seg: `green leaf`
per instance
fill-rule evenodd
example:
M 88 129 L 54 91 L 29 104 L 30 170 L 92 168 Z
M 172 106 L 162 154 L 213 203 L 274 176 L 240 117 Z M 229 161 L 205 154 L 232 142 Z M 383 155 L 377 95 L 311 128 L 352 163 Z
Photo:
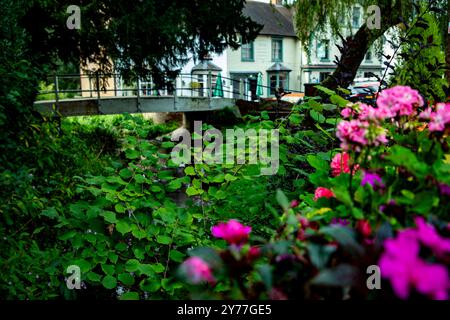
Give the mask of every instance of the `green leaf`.
M 332 253 L 336 252 L 336 248 L 335 246 L 327 245 L 322 245 L 311 242 L 307 244 L 308 253 L 312 263 L 315 267 L 319 269 L 323 269 L 327 264 Z
M 325 87 L 320 85 L 315 85 L 317 86 L 313 86 L 320 91 L 321 91 L 331 96 L 331 95 L 335 95 L 336 93 L 336 92 Z
M 238 178 L 228 173 L 227 173 L 224 178 L 226 181 L 234 181 L 238 179 Z
M 326 120 L 326 118 L 321 114 L 316 111 L 311 109 L 310 111 L 310 115 L 312 119 L 320 123 L 324 123 Z
M 108 211 L 102 211 L 100 214 L 100 216 L 104 217 L 105 221 L 111 223 L 117 223 L 118 221 L 114 212 Z
M 284 193 L 281 189 L 277 189 L 276 195 L 276 199 L 279 205 L 285 210 L 286 210 L 290 207 L 290 203 L 288 199 Z
M 158 263 L 150 265 L 152 266 L 154 272 L 156 273 L 160 273 L 164 272 L 165 268 L 161 263 Z
M 415 154 L 409 149 L 399 145 L 395 145 L 390 149 L 390 154 L 385 157 L 389 160 L 394 164 L 401 167 L 405 167 L 409 172 L 420 178 L 424 178 L 428 173 L 428 166 L 424 163 L 418 160 Z
M 179 251 L 175 250 L 171 250 L 169 256 L 172 260 L 179 263 L 183 262 L 185 255 Z
M 77 233 L 77 232 L 73 230 L 71 231 L 70 231 L 60 236 L 59 239 L 63 241 L 67 241 L 69 239 L 75 238 L 74 237 Z
M 172 242 L 172 238 L 164 235 L 159 235 L 156 237 L 156 241 L 161 244 L 168 245 Z
M 118 280 L 122 282 L 125 285 L 130 286 L 134 284 L 134 280 L 133 276 L 132 276 L 128 273 L 123 273 L 119 275 L 118 276 Z
M 122 234 L 123 235 L 131 231 L 131 227 L 126 221 L 122 220 L 120 220 L 116 225 L 116 230 Z
M 139 300 L 139 294 L 136 292 L 128 292 L 126 293 L 125 293 L 120 296 L 120 300 Z
M 87 279 L 94 282 L 100 282 L 101 280 L 101 275 L 100 275 L 92 271 L 87 274 Z
M 186 167 L 184 171 L 186 175 L 191 176 L 197 175 L 196 174 L 195 169 L 191 166 L 187 167 Z
M 345 264 L 341 264 L 333 268 L 322 270 L 315 278 L 313 278 L 311 283 L 315 285 L 327 286 L 342 287 L 349 287 L 355 285 L 358 278 L 358 269 L 351 265 Z
M 103 286 L 107 289 L 114 289 L 116 287 L 117 283 L 117 282 L 116 278 L 109 275 L 107 275 L 103 278 L 102 282 Z
M 133 272 L 137 271 L 140 265 L 139 261 L 135 259 L 131 259 L 127 261 L 125 265 L 125 270 L 129 272 Z
M 42 211 L 41 214 L 43 216 L 45 216 L 53 219 L 58 217 L 58 213 L 54 207 L 50 207 Z
M 115 269 L 113 265 L 103 264 L 101 266 L 102 270 L 106 273 L 105 274 L 113 276 L 115 272 Z
M 152 265 L 150 264 L 140 264 L 138 269 L 142 275 L 143 274 L 148 276 L 152 276 L 156 273 L 155 272 Z
M 123 213 L 127 210 L 126 209 L 122 204 L 116 204 L 115 207 L 116 212 L 119 213 Z
M 140 287 L 143 291 L 150 292 L 152 293 L 158 291 L 161 287 L 161 282 L 157 280 L 153 280 L 148 279 L 141 281 Z
M 135 159 L 139 157 L 140 155 L 140 154 L 137 150 L 131 149 L 127 149 L 125 152 L 125 154 L 127 158 L 133 160 L 131 159 Z
M 346 250 L 350 253 L 356 255 L 362 255 L 364 251 L 361 245 L 355 240 L 355 236 L 354 232 L 350 229 L 345 227 L 337 226 L 332 226 L 328 227 L 324 227 L 319 230 L 324 234 L 330 236 L 334 239 Z
M 125 169 L 120 170 L 119 175 L 124 179 L 129 179 L 131 178 L 133 174 L 131 170 L 127 168 L 123 168 Z
M 198 189 L 192 186 L 191 186 L 186 189 L 186 194 L 189 196 L 193 196 L 198 195 L 203 193 L 203 190 L 202 189 Z

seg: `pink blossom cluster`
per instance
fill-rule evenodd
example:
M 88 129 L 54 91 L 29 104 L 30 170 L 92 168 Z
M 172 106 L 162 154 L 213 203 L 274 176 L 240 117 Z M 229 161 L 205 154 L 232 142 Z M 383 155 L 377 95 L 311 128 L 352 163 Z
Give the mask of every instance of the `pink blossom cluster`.
M 430 131 L 445 131 L 446 127 L 450 126 L 450 104 L 438 103 L 436 107 L 434 112 L 432 108 L 428 108 L 420 114 L 420 118 L 425 119 L 429 119 L 430 121 L 428 127 Z
M 399 116 L 413 116 L 417 114 L 417 108 L 424 105 L 424 101 L 422 97 L 417 90 L 412 89 L 408 86 L 396 86 L 391 88 L 383 90 L 379 95 L 377 99 L 377 105 L 378 107 L 377 112 L 380 117 L 387 118 L 393 118 Z
M 226 240 L 230 244 L 237 245 L 241 245 L 245 243 L 248 239 L 250 233 L 252 229 L 251 227 L 242 225 L 239 221 L 232 219 L 225 223 L 220 223 L 216 226 L 212 227 L 211 231 L 214 237 L 219 238 Z
M 367 146 L 378 146 L 382 144 L 386 144 L 388 141 L 386 135 L 386 130 L 382 127 L 375 123 L 370 122 L 365 120 L 354 119 L 349 121 L 342 121 L 338 124 L 336 136 L 341 140 L 341 148 L 346 151 L 353 150 L 357 152 L 361 151 L 362 147 Z
M 213 275 L 212 271 L 207 262 L 205 262 L 202 258 L 194 256 L 189 258 L 181 264 L 181 269 L 182 273 L 186 276 L 189 282 L 193 284 L 199 284 L 205 282 L 207 282 L 211 284 L 215 283 L 215 279 Z
M 423 218 L 419 217 L 415 219 L 417 228 L 404 230 L 398 233 L 396 238 L 386 240 L 384 244 L 384 252 L 380 259 L 379 264 L 382 276 L 390 280 L 394 292 L 402 299 L 407 299 L 413 287 L 417 292 L 437 300 L 444 300 L 448 299 L 448 291 L 450 288 L 450 278 L 446 266 L 441 264 L 427 262 L 419 256 L 421 245 L 428 247 L 437 257 L 450 253 L 450 240 L 441 237 L 432 225 L 427 224 Z

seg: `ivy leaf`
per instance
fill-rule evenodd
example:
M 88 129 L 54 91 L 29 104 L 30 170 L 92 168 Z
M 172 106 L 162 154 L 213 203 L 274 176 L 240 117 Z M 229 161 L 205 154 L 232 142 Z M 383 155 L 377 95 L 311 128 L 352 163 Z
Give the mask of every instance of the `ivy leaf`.
M 126 293 L 125 293 L 120 296 L 120 300 L 139 300 L 139 294 L 136 292 L 128 292 Z
M 116 225 L 116 230 L 122 234 L 123 235 L 131 231 L 131 227 L 126 221 L 122 220 L 120 220 Z
M 102 283 L 102 285 L 107 289 L 114 289 L 116 287 L 117 283 L 117 282 L 116 278 L 109 275 L 107 275 L 103 278 Z
M 156 237 L 156 241 L 161 244 L 168 245 L 172 242 L 172 238 L 164 235 L 159 235 Z
M 133 272 L 137 271 L 140 265 L 139 261 L 135 259 L 131 259 L 127 261 L 125 265 L 125 270 L 129 272 Z
M 113 224 L 118 222 L 117 218 L 115 213 L 110 211 L 102 211 L 100 214 L 105 220 L 106 221 Z
M 184 173 L 185 171 L 185 174 L 189 176 L 193 176 L 196 175 L 195 169 L 191 166 L 190 166 L 186 168 L 185 167 Z
M 123 273 L 119 275 L 118 276 L 118 280 L 122 282 L 125 285 L 130 286 L 134 284 L 134 280 L 133 276 L 132 276 L 128 273 Z

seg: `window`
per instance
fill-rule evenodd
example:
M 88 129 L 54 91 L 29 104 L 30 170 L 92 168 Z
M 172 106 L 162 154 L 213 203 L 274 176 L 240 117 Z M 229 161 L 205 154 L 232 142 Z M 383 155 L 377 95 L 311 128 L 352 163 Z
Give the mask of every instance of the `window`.
M 361 12 L 361 8 L 359 7 L 355 7 L 353 8 L 352 21 L 352 26 L 355 28 L 359 28 L 360 26 Z
M 329 40 L 323 40 L 317 43 L 317 57 L 321 59 L 323 61 L 328 61 L 329 59 Z
M 279 88 L 288 89 L 288 73 L 286 72 L 279 72 L 281 73 L 277 73 L 269 74 L 269 79 L 270 95 L 275 95 L 275 91 Z
M 372 61 L 372 50 L 370 49 L 369 48 L 366 54 L 365 59 L 368 61 Z
M 320 83 L 324 81 L 331 73 L 329 72 L 320 72 L 319 79 L 319 81 Z
M 241 49 L 241 60 L 244 61 L 254 61 L 254 43 L 252 42 L 247 44 L 242 44 Z
M 273 38 L 272 41 L 272 61 L 277 62 L 281 62 L 283 57 L 283 39 L 279 38 Z

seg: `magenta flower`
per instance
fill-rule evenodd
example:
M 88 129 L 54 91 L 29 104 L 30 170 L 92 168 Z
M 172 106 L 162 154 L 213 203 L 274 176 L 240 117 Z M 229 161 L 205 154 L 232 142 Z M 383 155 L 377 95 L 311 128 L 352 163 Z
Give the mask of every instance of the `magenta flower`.
M 324 197 L 326 198 L 330 198 L 335 197 L 335 195 L 332 190 L 322 187 L 318 187 L 315 191 L 314 201 L 316 201 L 320 198 Z
M 333 225 L 337 225 L 346 226 L 350 224 L 350 222 L 346 219 L 344 219 L 333 217 L 331 221 L 332 226 Z
M 446 184 L 440 184 L 438 185 L 440 193 L 443 195 L 450 196 L 450 186 Z
M 438 255 L 446 252 L 450 252 L 449 240 L 442 238 L 431 225 L 427 224 L 424 219 L 419 217 L 416 220 L 417 229 L 407 229 L 399 232 L 396 238 L 386 240 L 384 244 L 384 252 L 381 257 L 379 263 L 382 276 L 390 280 L 394 292 L 402 299 L 408 299 L 412 287 L 418 292 L 433 299 L 440 300 L 444 300 L 448 299 L 448 290 L 450 287 L 450 281 L 447 269 L 444 265 L 433 263 L 428 263 L 419 256 L 420 246 L 422 244 L 430 248 Z
M 442 255 L 446 253 L 450 253 L 450 240 L 442 238 L 433 226 L 427 223 L 423 217 L 416 217 L 415 221 L 417 228 L 417 238 L 426 246 L 430 248 L 438 255 Z
M 189 257 L 181 266 L 181 270 L 187 277 L 189 282 L 193 284 L 199 284 L 203 282 L 207 282 L 211 284 L 215 282 L 212 272 L 208 264 L 204 260 L 199 257 Z
M 252 229 L 251 227 L 242 225 L 241 223 L 236 220 L 232 219 L 225 223 L 220 223 L 216 226 L 212 227 L 211 231 L 213 236 L 217 238 L 221 238 L 225 240 L 230 244 L 240 245 L 246 242 Z
M 375 188 L 377 187 L 384 188 L 385 185 L 384 184 L 381 177 L 378 174 L 369 172 L 370 171 L 363 171 L 363 177 L 361 182 L 361 186 L 364 186 L 368 184 Z

